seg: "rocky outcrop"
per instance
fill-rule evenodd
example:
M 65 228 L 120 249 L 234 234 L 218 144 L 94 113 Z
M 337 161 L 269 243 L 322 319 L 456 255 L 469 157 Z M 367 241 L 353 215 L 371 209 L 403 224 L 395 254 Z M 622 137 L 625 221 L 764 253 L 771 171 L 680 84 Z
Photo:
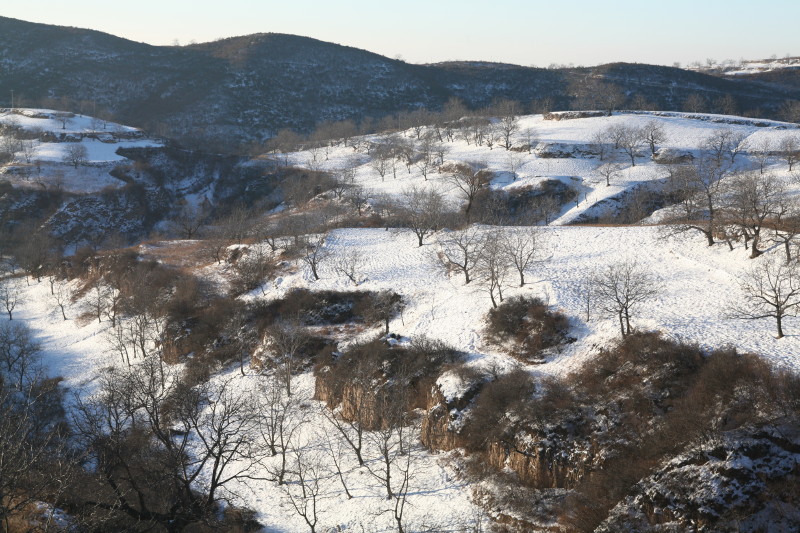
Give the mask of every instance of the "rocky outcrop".
M 652 474 L 638 483 L 630 495 L 617 505 L 597 531 L 603 532 L 628 531 L 633 532 L 658 531 L 800 531 L 800 435 L 795 424 L 769 425 L 756 430 L 732 431 L 693 446 L 690 450 L 668 461 Z
M 519 479 L 528 486 L 540 489 L 572 488 L 595 468 L 598 455 L 594 443 L 587 441 L 577 441 L 567 437 L 560 440 L 556 434 L 541 435 L 531 432 L 519 432 L 511 442 L 493 440 L 483 451 L 487 464 L 498 470 L 509 469 L 516 473 Z M 430 449 L 447 451 L 466 446 L 466 442 L 460 431 L 464 416 L 469 416 L 468 408 L 471 401 L 479 391 L 482 383 L 477 383 L 465 388 L 461 394 L 448 397 L 438 385 L 431 388 L 429 402 L 422 423 L 421 442 Z

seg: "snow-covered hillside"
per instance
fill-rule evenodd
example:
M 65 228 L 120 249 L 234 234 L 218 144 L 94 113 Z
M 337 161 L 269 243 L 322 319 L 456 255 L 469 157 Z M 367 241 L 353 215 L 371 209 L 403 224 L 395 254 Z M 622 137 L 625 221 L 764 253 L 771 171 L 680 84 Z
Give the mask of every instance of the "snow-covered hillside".
M 770 245 L 764 255 L 751 261 L 741 242 L 731 251 L 725 243 L 709 247 L 700 233 L 671 234 L 658 225 L 582 226 L 573 224 L 583 218 L 615 213 L 624 202 L 622 196 L 638 188 L 659 185 L 668 175 L 665 165 L 654 162 L 644 144 L 638 150 L 633 167 L 623 156 L 609 186 L 597 170 L 601 162 L 592 147 L 594 135 L 614 126 L 642 127 L 654 120 L 663 127 L 667 139 L 657 145 L 659 153 L 696 156 L 705 139 L 723 127 L 741 134 L 742 153 L 735 161 L 741 169 L 756 164 L 755 153 L 762 146 L 775 150 L 785 138 L 799 134 L 795 125 L 720 116 L 640 113 L 548 121 L 541 116 L 522 117 L 513 144 L 535 139 L 530 151 L 514 151 L 456 140 L 446 144 L 444 163 L 467 163 L 496 172 L 489 188 L 510 191 L 556 180 L 577 191 L 576 200 L 564 206 L 549 225 L 537 228 L 543 249 L 521 288 L 512 275 L 505 280 L 504 296 L 534 295 L 568 316 L 575 341 L 547 355 L 546 363 L 527 367 L 533 375 L 564 377 L 620 336 L 616 316 L 605 316 L 594 309 L 587 318 L 581 290 L 594 273 L 616 262 L 631 259 L 660 282 L 658 295 L 640 307 L 632 318 L 635 329 L 661 331 L 664 336 L 713 348 L 728 346 L 761 355 L 777 367 L 800 371 L 800 319 L 790 316 L 784 324 L 788 336 L 776 340 L 771 318 L 745 322 L 731 317 L 730 309 L 741 299 L 740 280 L 749 269 L 784 253 L 777 245 Z M 403 312 L 391 320 L 390 329 L 401 341 L 425 337 L 440 339 L 467 354 L 468 365 L 484 372 L 501 372 L 521 365 L 484 337 L 485 318 L 491 306 L 488 290 L 480 279 L 466 285 L 462 276 L 442 264 L 442 244 L 452 231 L 442 228 L 420 246 L 410 230 L 394 228 L 339 228 L 326 233 L 324 246 L 329 256 L 321 263 L 318 281 L 302 262 L 283 263 L 278 273 L 241 299 L 274 301 L 296 288 L 319 290 L 397 291 L 407 304 Z M 50 373 L 63 376 L 68 389 L 89 396 L 101 369 L 118 363 L 107 342 L 108 322 L 76 322 L 80 302 L 73 303 L 64 321 L 46 282 L 20 286 L 23 293 L 15 318 L 26 322 L 43 345 Z M 448 461 L 448 455 L 418 451 L 407 517 L 412 530 L 467 531 L 479 524 L 481 512 L 470 499 L 472 487 Z M 400 200 L 411 186 L 437 190 L 455 207 L 463 203 L 459 190 L 445 176 L 434 171 L 425 176 L 418 167 L 402 165 L 380 177 L 365 149 L 339 145 L 287 154 L 292 165 L 335 172 L 355 168 L 355 183 L 365 188 L 373 206 L 386 197 Z M 355 465 L 349 465 L 346 479 L 355 489 L 354 498 L 346 499 L 332 473 L 323 480 L 319 531 L 391 531 L 393 522 L 380 487 Z M 285 491 L 272 482 L 260 480 L 236 487 L 234 501 L 256 510 L 267 531 L 296 532 L 308 530 L 287 501 Z M 64 167 L 64 188 L 87 191 L 108 185 L 100 169 L 94 174 L 82 167 L 70 171 L 62 162 L 64 143 L 35 142 L 34 160 Z M 295 378 L 298 395 L 308 406 L 310 421 L 304 428 L 302 443 L 322 449 L 326 422 L 313 399 L 313 374 L 307 372 Z M 156 144 L 146 139 L 116 139 L 110 134 L 81 140 L 99 169 L 120 159 L 113 151 L 119 146 L 148 146 Z M 0 120 L 58 134 L 62 125 L 49 111 L 1 116 Z M 336 259 L 357 250 L 359 258 L 357 287 L 335 268 Z M 233 380 L 238 390 L 253 390 L 264 377 L 248 367 L 244 376 L 227 370 L 223 378 Z M 222 284 L 232 266 L 209 260 L 193 271 Z M 765 168 L 795 190 L 797 186 L 785 163 L 775 156 Z M 75 117 L 63 132 L 75 136 L 94 130 L 87 118 Z M 476 226 L 476 232 L 520 232 L 524 228 Z M 381 142 L 381 136 L 370 136 L 361 143 Z M 14 186 L 25 186 L 25 179 L 13 176 Z M 117 131 L 135 136 L 136 131 L 114 126 Z M 569 156 L 549 157 L 554 151 Z
M 663 127 L 667 139 L 658 145 L 658 150 L 676 155 L 690 154 L 697 155 L 704 140 L 716 131 L 725 128 L 743 135 L 742 146 L 748 146 L 738 164 L 743 168 L 756 163 L 747 155 L 769 146 L 768 150 L 777 150 L 782 140 L 800 133 L 797 125 L 780 122 L 704 114 L 640 112 L 616 114 L 612 116 L 563 120 L 544 120 L 541 115 L 522 117 L 519 123 L 519 133 L 515 135 L 515 143 L 522 146 L 526 141 L 526 129 L 535 132 L 533 153 L 508 151 L 497 145 L 491 148 L 462 140 L 446 143 L 445 162 L 469 162 L 496 172 L 497 177 L 490 186 L 496 189 L 512 190 L 529 186 L 535 186 L 548 179 L 558 180 L 579 191 L 579 205 L 566 206 L 553 225 L 563 225 L 578 221 L 581 215 L 604 209 L 604 201 L 642 185 L 654 184 L 668 176 L 665 166 L 652 161 L 645 145 L 638 147 L 635 167 L 631 165 L 625 154 L 617 153 L 615 159 L 623 166 L 608 186 L 597 168 L 603 163 L 592 152 L 593 136 L 615 126 L 642 127 L 654 120 Z M 429 187 L 446 195 L 456 204 L 460 202 L 458 189 L 447 181 L 443 175 L 432 173 L 426 177 L 413 165 L 408 169 L 399 163 L 395 179 L 391 170 L 382 178 L 369 164 L 370 158 L 347 147 L 331 148 L 327 156 L 318 150 L 297 152 L 288 157 L 293 165 L 331 171 L 356 166 L 356 181 L 371 191 L 375 197 L 385 194 L 396 198 L 410 186 Z M 785 174 L 786 168 L 776 157 L 772 159 L 771 170 Z M 366 138 L 367 142 L 383 142 L 379 136 Z M 565 157 L 547 156 L 555 152 L 568 153 Z
M 778 58 L 773 56 L 772 58 L 756 60 L 726 61 L 709 65 L 693 68 L 691 70 L 706 72 L 721 72 L 726 75 L 731 76 L 749 75 L 785 69 L 795 69 L 800 68 L 800 57 L 790 57 Z
M 19 187 L 60 188 L 66 192 L 83 193 L 95 192 L 107 187 L 119 187 L 125 184 L 108 173 L 116 165 L 126 159 L 116 152 L 121 148 L 152 147 L 162 146 L 162 142 L 147 138 L 141 130 L 89 116 L 43 109 L 7 109 L 0 113 L 0 151 L 12 153 L 13 157 L 0 167 L 0 178 Z M 75 151 L 77 145 L 86 149 L 76 153 L 75 159 L 69 156 L 69 150 Z

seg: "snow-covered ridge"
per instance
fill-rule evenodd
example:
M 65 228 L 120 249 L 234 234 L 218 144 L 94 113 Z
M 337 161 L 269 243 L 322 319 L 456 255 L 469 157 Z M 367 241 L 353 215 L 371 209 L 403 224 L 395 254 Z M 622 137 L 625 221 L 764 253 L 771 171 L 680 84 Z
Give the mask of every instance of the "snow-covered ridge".
M 690 67 L 690 70 L 703 72 L 720 73 L 730 76 L 749 75 L 786 69 L 800 69 L 800 57 L 790 57 L 778 58 L 774 57 L 769 59 L 733 61 L 729 60 L 718 63 L 708 64 L 704 66 Z
M 0 165 L 0 178 L 19 187 L 59 187 L 67 192 L 82 193 L 96 192 L 106 187 L 118 187 L 125 184 L 108 173 L 116 165 L 127 159 L 116 152 L 121 148 L 152 147 L 164 146 L 162 141 L 146 137 L 142 130 L 96 117 L 46 109 L 0 109 L 0 152 L 7 153 L 7 160 Z

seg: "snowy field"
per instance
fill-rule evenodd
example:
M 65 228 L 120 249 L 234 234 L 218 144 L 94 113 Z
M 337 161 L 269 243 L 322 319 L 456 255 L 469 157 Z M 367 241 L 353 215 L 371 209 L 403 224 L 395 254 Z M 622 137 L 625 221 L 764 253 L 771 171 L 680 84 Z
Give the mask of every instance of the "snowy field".
M 6 180 L 18 187 L 41 188 L 55 188 L 74 193 L 92 193 L 107 187 L 120 187 L 125 184 L 108 173 L 115 165 L 127 160 L 116 152 L 121 148 L 137 148 L 162 146 L 160 142 L 145 138 L 140 130 L 84 115 L 76 115 L 59 119 L 60 112 L 44 109 L 26 109 L 0 112 L 0 126 L 18 127 L 38 135 L 38 139 L 25 140 L 26 145 L 24 149 L 20 146 L 13 160 L 4 167 L 0 166 L 0 179 Z M 67 150 L 77 142 L 42 142 L 43 135 L 58 138 L 62 135 L 79 142 L 86 150 L 85 162 L 75 166 L 64 161 Z M 4 141 L 0 132 L 0 144 Z
M 564 226 L 598 202 L 643 183 L 664 178 L 667 171 L 643 155 L 607 187 L 596 173 L 597 160 L 580 158 L 548 159 L 525 153 L 515 153 L 516 180 L 510 175 L 511 153 L 497 146 L 492 150 L 458 141 L 450 144 L 445 160 L 477 162 L 499 173 L 492 187 L 505 188 L 536 184 L 544 179 L 560 179 L 583 188 L 580 204 L 566 206 L 554 224 L 539 228 L 546 250 L 528 273 L 526 286 L 520 287 L 510 275 L 503 295 L 537 295 L 569 317 L 576 341 L 550 357 L 545 364 L 529 367 L 536 374 L 562 376 L 572 371 L 620 335 L 616 317 L 598 315 L 596 311 L 587 319 L 578 287 L 602 267 L 629 258 L 658 278 L 662 287 L 658 296 L 635 311 L 632 320 L 635 329 L 661 331 L 665 336 L 711 348 L 734 346 L 739 350 L 757 352 L 777 367 L 800 371 L 800 319 L 791 316 L 785 323 L 786 337 L 776 340 L 772 319 L 745 321 L 729 318 L 731 306 L 742 297 L 739 281 L 747 270 L 784 252 L 773 246 L 761 258 L 750 260 L 741 244 L 731 252 L 724 243 L 708 247 L 699 232 L 667 237 L 657 226 L 589 227 Z M 412 339 L 424 336 L 440 339 L 469 354 L 469 363 L 479 368 L 508 368 L 519 364 L 484 341 L 483 328 L 491 304 L 487 290 L 478 280 L 466 285 L 461 274 L 447 272 L 439 256 L 442 231 L 417 246 L 416 237 L 407 230 L 341 229 L 330 232 L 324 240 L 332 258 L 322 263 L 319 281 L 300 263 L 244 297 L 277 299 L 293 288 L 353 290 L 353 284 L 333 268 L 335 258 L 356 249 L 362 254 L 358 290 L 395 290 L 404 296 L 407 307 L 390 325 L 393 333 Z M 77 324 L 78 304 L 66 310 L 68 320 L 64 322 L 45 281 L 22 286 L 24 296 L 14 317 L 27 323 L 41 342 L 51 374 L 64 376 L 64 385 L 78 394 L 91 394 L 99 369 L 119 363 L 105 340 L 106 323 Z M 470 501 L 471 489 L 458 475 L 447 455 L 421 452 L 416 455 L 408 513 L 409 530 L 465 531 L 480 518 L 479 509 Z M 352 500 L 344 497 L 334 476 L 324 477 L 318 531 L 388 531 L 394 529 L 389 505 L 376 481 L 354 463 L 346 467 L 347 482 L 355 488 Z M 417 169 L 398 168 L 396 180 L 389 172 L 383 179 L 368 165 L 368 157 L 348 147 L 336 147 L 317 165 L 331 171 L 357 164 L 356 180 L 375 196 L 399 196 L 410 185 L 436 188 L 457 203 L 457 191 L 441 176 L 432 172 L 426 180 Z M 668 139 L 662 146 L 690 153 L 717 128 L 726 127 L 746 133 L 751 147 L 767 139 L 775 147 L 783 137 L 799 131 L 778 123 L 769 127 L 723 124 L 677 116 L 655 118 L 666 128 Z M 309 530 L 291 508 L 282 489 L 272 482 L 254 481 L 235 490 L 235 500 L 258 511 L 259 518 L 269 532 L 299 532 Z M 645 115 L 617 115 L 610 117 L 543 122 L 541 116 L 523 117 L 520 128 L 535 128 L 540 144 L 587 144 L 593 134 L 613 124 L 642 125 L 654 117 Z M 296 378 L 295 390 L 308 406 L 309 422 L 303 427 L 302 440 L 312 449 L 321 447 L 327 423 L 312 399 L 313 377 L 306 373 Z M 248 370 L 242 377 L 237 370 L 226 373 L 225 378 L 235 380 L 238 391 L 256 390 L 264 377 Z M 301 151 L 290 156 L 295 165 L 307 165 L 313 154 Z M 782 162 L 772 161 L 770 170 L 781 176 L 790 175 Z M 209 264 L 204 271 L 215 277 L 223 267 Z M 95 152 L 98 161 L 111 155 Z M 746 154 L 738 164 L 749 164 Z

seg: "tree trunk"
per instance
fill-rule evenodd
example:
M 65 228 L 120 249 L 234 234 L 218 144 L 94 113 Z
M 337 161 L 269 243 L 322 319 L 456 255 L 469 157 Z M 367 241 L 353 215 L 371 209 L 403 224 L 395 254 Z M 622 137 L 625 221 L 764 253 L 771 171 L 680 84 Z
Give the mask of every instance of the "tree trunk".
M 703 233 L 707 239 L 707 243 L 709 247 L 713 246 L 714 244 L 713 234 L 711 230 L 707 230 L 703 230 Z
M 525 283 L 524 272 L 523 270 L 519 270 L 520 280 L 520 287 L 523 287 Z
M 776 315 L 777 329 L 777 338 L 781 338 L 784 336 L 782 328 L 782 315 L 783 314 L 779 313 Z
M 791 241 L 787 240 L 784 242 L 786 258 L 786 262 L 788 263 L 792 262 L 791 261 L 790 242 Z
M 758 257 L 763 253 L 758 249 L 758 245 L 760 238 L 759 232 L 754 232 L 753 238 L 751 246 L 751 251 L 750 258 L 752 259 Z

